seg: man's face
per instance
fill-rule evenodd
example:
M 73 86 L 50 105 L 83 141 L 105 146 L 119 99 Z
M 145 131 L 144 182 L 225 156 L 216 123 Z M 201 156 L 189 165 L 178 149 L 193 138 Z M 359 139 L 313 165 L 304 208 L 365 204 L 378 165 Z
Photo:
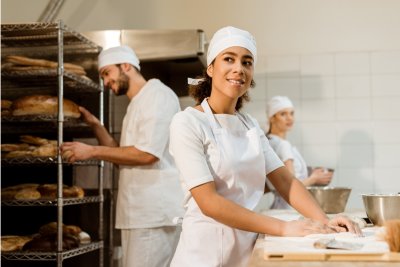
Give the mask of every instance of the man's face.
M 122 70 L 120 65 L 109 65 L 104 67 L 100 70 L 101 79 L 102 78 L 103 79 L 105 87 L 108 88 L 113 91 L 115 95 L 125 95 L 127 92 L 129 88 L 129 78 Z

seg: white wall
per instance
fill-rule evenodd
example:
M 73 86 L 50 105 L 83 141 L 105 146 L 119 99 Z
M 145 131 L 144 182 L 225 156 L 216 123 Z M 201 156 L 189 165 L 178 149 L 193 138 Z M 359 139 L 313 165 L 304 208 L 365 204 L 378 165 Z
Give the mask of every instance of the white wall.
M 59 16 L 68 26 L 79 31 L 131 28 L 167 29 L 199 28 L 205 30 L 209 40 L 215 30 L 226 25 L 233 25 L 247 29 L 255 35 L 258 44 L 259 62 L 256 68 L 257 87 L 252 90 L 253 102 L 245 108 L 259 120 L 260 124 L 265 125 L 265 108 L 267 99 L 275 94 L 288 95 L 296 105 L 297 124 L 289 139 L 300 149 L 309 165 L 325 165 L 336 169 L 333 185 L 353 187 L 349 208 L 362 208 L 362 203 L 359 194 L 363 192 L 400 192 L 400 29 L 400 0 L 251 0 L 247 1 L 229 0 L 206 0 L 200 1 L 178 0 L 148 0 L 144 1 L 122 0 L 66 0 Z M 34 21 L 38 18 L 48 1 L 2 0 L 2 23 Z

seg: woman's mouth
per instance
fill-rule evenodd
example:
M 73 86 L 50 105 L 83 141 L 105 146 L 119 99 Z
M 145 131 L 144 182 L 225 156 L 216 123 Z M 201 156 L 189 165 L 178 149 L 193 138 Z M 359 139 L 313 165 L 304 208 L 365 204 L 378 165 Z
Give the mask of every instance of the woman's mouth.
M 245 81 L 241 79 L 237 80 L 233 79 L 228 79 L 228 82 L 234 85 L 242 85 L 246 82 Z

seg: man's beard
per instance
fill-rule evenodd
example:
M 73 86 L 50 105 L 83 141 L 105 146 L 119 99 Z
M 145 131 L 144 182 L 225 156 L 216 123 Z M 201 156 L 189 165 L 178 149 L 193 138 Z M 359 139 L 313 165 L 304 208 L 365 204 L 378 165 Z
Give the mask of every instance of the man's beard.
M 115 93 L 115 95 L 119 96 L 121 95 L 125 95 L 127 92 L 129 88 L 129 77 L 124 73 L 123 73 L 120 68 L 120 74 L 117 81 L 118 89 Z

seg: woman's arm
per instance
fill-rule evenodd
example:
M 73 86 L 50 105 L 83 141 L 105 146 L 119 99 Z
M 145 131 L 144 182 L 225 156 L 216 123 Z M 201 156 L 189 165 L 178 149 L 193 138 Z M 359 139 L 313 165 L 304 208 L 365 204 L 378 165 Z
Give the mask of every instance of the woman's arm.
M 209 182 L 193 188 L 190 191 L 193 197 L 204 215 L 212 218 L 230 227 L 242 230 L 279 236 L 301 236 L 318 233 L 330 233 L 335 232 L 325 224 L 310 220 L 303 220 L 286 222 L 272 217 L 266 216 L 256 213 L 241 206 L 223 197 L 217 193 L 214 182 Z
M 300 181 L 293 176 L 284 166 L 268 174 L 268 178 L 276 189 L 287 202 L 306 218 L 310 218 L 316 220 L 333 228 L 338 232 L 349 231 L 358 235 L 361 237 L 362 233 L 358 225 L 346 217 L 339 215 L 330 220 L 322 210 L 315 200 Z
M 333 174 L 332 172 L 328 172 L 324 170 L 326 169 L 321 168 L 317 168 L 312 171 L 311 175 L 303 180 L 299 180 L 306 186 L 319 185 L 325 185 L 329 184 L 332 178 Z M 294 168 L 293 161 L 292 159 L 289 159 L 284 162 L 284 164 L 290 172 L 291 173 L 295 176 L 295 172 Z
M 329 184 L 332 178 L 333 174 L 332 172 L 327 171 L 323 168 L 317 168 L 312 171 L 311 175 L 302 181 L 305 186 L 320 185 L 325 185 Z
M 268 178 L 280 194 L 287 202 L 304 216 L 310 218 L 317 220 L 323 223 L 327 223 L 328 219 L 327 217 L 315 200 L 300 181 L 285 167 L 281 167 L 272 172 L 268 174 Z

